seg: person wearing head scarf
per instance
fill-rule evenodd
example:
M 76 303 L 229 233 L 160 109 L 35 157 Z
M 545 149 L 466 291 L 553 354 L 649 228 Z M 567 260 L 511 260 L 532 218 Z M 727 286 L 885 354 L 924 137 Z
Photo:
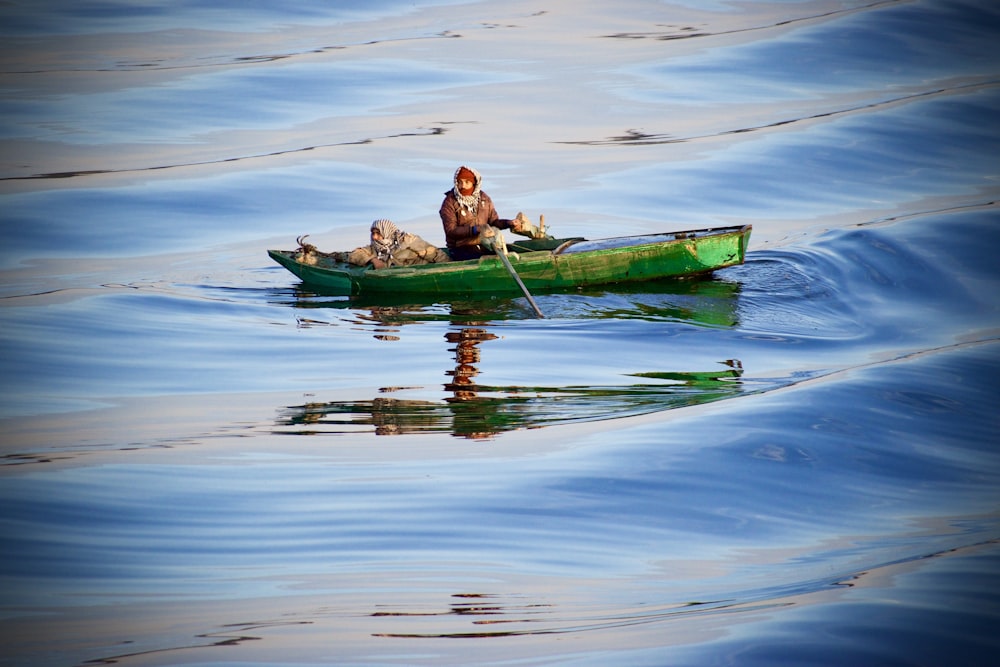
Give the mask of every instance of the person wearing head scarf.
M 450 261 L 448 254 L 417 236 L 399 229 L 393 222 L 387 219 L 380 219 L 373 222 L 370 229 L 371 244 L 357 248 L 348 254 L 348 263 L 361 266 L 370 264 L 377 269 L 393 266 L 401 266 Z
M 538 232 L 521 212 L 513 220 L 500 218 L 489 195 L 481 189 L 482 177 L 477 170 L 463 165 L 454 172 L 453 188 L 447 191 L 439 211 L 445 234 L 448 252 L 453 260 L 473 259 L 492 252 L 491 238 L 495 235 L 497 229 L 508 229 L 519 234 L 533 236 Z

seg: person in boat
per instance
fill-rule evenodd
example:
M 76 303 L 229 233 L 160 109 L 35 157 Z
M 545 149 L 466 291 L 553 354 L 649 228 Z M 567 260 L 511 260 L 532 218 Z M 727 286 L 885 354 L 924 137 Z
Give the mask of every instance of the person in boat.
M 533 238 L 544 236 L 520 211 L 514 219 L 501 219 L 489 195 L 481 189 L 482 177 L 477 170 L 463 165 L 454 172 L 453 188 L 447 191 L 439 211 L 445 234 L 448 252 L 453 260 L 473 259 L 493 252 L 493 241 L 497 229 L 509 229 L 515 233 Z
M 370 229 L 371 244 L 354 249 L 348 254 L 347 261 L 352 264 L 362 266 L 370 264 L 376 269 L 398 266 L 444 262 L 449 261 L 450 257 L 447 253 L 416 235 L 402 231 L 389 219 L 380 219 L 373 222 Z

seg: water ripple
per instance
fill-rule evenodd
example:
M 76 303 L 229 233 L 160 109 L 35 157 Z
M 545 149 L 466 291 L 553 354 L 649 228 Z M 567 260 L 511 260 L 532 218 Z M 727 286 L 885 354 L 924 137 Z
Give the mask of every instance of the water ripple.
M 830 119 L 894 107 L 927 98 L 969 93 L 981 90 L 989 90 L 998 86 L 1000 80 L 992 79 L 983 79 L 974 81 L 901 95 L 858 105 L 853 105 L 811 114 L 777 120 L 757 125 L 717 131 L 709 134 L 691 135 L 680 137 L 667 134 L 658 134 L 632 129 L 626 130 L 623 135 L 597 140 L 582 140 L 553 142 L 574 145 L 603 146 L 614 145 L 644 146 L 693 142 L 733 135 L 744 134 L 775 129 L 796 124 L 823 119 Z

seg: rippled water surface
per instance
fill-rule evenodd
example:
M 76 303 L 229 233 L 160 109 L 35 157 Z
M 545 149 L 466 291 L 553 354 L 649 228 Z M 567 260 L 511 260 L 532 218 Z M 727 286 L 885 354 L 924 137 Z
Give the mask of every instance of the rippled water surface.
M 668 2 L 305 2 L 269 7 L 237 3 L 99 3 L 53 0 L 0 6 L 0 532 L 0 664 L 518 665 L 992 665 L 998 652 L 1000 429 L 994 380 L 1000 372 L 1000 283 L 994 255 L 1000 244 L 1000 11 L 985 2 L 912 1 Z M 459 164 L 477 166 L 502 216 L 542 214 L 555 235 L 597 237 L 753 224 L 747 262 L 704 278 L 536 295 L 544 319 L 505 288 L 494 299 L 367 301 L 320 294 L 269 260 L 267 248 L 292 248 L 301 234 L 325 251 L 364 244 L 371 219 L 386 217 L 440 245 L 438 206 Z

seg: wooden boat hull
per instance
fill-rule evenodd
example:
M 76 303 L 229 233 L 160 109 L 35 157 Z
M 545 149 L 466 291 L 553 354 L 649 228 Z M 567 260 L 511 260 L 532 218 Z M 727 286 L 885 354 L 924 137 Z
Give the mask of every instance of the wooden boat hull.
M 530 291 L 546 292 L 586 286 L 692 276 L 743 263 L 752 227 L 729 227 L 587 241 L 583 239 L 555 240 L 521 240 L 508 244 L 512 266 Z M 314 264 L 297 261 L 295 251 L 269 250 L 269 255 L 305 283 L 336 295 L 388 295 L 411 294 L 458 295 L 516 293 L 518 288 L 498 257 L 490 255 L 472 260 L 389 268 L 377 270 L 349 265 L 324 252 L 316 254 Z

